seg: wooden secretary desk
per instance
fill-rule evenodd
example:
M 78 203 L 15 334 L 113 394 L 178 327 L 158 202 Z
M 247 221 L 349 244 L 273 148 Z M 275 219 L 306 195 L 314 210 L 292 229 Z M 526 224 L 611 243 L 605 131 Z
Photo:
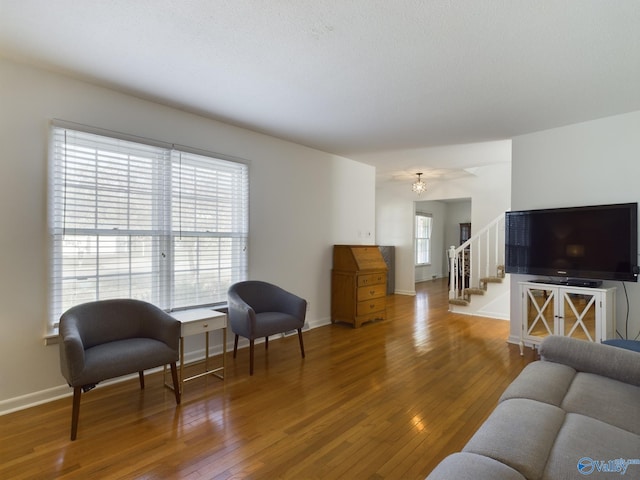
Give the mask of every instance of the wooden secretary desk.
M 366 322 L 386 318 L 386 276 L 387 268 L 378 246 L 372 245 L 335 245 L 333 251 L 333 261 L 331 295 L 331 323 L 340 322 L 350 323 L 356 328 Z

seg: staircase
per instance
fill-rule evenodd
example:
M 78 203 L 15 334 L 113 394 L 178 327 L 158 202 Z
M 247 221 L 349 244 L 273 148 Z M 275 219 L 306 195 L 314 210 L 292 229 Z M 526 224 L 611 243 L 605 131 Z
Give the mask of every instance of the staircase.
M 453 312 L 494 318 L 509 319 L 509 283 L 506 279 L 504 264 L 504 214 L 502 214 L 458 247 L 451 246 L 449 250 L 449 310 Z

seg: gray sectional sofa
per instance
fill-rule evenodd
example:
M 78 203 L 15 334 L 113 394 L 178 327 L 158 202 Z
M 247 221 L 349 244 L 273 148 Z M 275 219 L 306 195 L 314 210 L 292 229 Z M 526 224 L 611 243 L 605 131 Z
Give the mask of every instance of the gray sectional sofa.
M 545 338 L 540 347 L 541 360 L 528 365 L 502 395 L 496 408 L 462 450 L 445 458 L 427 478 L 431 480 L 496 480 L 551 479 L 555 480 L 620 478 L 640 479 L 640 353 L 611 346 L 557 336 Z

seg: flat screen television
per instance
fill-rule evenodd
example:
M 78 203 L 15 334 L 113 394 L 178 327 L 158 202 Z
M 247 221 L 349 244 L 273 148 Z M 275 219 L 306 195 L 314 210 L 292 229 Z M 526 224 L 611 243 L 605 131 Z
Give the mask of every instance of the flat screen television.
M 637 223 L 637 203 L 618 204 L 506 212 L 505 225 L 505 272 L 510 273 L 537 275 L 575 279 L 637 281 L 638 264 Z

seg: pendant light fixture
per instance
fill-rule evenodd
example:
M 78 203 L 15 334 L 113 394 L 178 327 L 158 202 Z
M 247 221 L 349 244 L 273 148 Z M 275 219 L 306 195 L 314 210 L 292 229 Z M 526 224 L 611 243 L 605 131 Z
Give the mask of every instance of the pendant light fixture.
M 426 183 L 421 180 L 422 171 L 421 173 L 417 173 L 417 181 L 412 184 L 412 190 L 419 195 L 426 191 Z

